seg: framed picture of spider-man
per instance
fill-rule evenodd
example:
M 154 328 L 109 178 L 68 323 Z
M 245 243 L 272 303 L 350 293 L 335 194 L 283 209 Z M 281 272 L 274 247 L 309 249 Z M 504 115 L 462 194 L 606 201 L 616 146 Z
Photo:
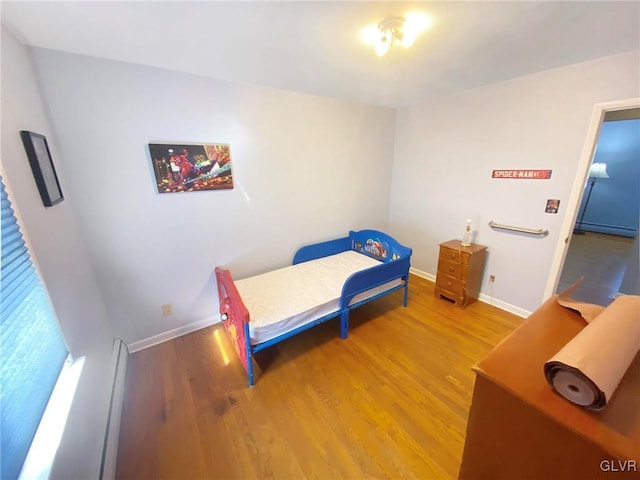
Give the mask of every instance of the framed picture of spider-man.
M 233 189 L 233 180 L 231 166 L 230 148 L 229 144 L 213 143 L 202 144 L 170 143 L 149 143 L 149 150 L 157 186 L 159 193 L 169 193 L 229 189 Z

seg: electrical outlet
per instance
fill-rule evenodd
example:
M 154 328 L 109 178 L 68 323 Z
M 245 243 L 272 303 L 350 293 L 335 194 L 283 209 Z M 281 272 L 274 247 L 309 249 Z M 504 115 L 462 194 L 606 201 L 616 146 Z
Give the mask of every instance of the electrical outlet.
M 491 284 L 495 282 L 495 275 L 491 274 L 493 275 L 489 275 L 489 283 Z
M 173 314 L 172 304 L 163 304 L 161 307 L 163 317 L 164 316 L 169 316 Z

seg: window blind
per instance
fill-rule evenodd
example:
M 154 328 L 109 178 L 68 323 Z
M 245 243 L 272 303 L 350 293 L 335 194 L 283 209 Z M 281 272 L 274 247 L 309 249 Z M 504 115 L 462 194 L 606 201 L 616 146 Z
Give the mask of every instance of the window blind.
M 47 295 L 35 269 L 6 191 L 3 180 L 0 176 L 1 224 L 0 334 L 0 420 L 1 424 L 0 479 L 14 479 L 18 477 L 39 423 L 68 353 Z

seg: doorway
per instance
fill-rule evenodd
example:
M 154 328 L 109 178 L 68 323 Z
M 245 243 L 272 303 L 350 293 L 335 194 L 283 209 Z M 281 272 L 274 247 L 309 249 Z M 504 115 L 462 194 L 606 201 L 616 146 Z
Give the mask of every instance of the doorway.
M 589 172 L 589 177 L 579 208 L 578 220 L 574 228 L 564 265 L 556 292 L 562 292 L 582 277 L 583 282 L 573 295 L 575 299 L 606 306 L 618 296 L 627 270 L 634 267 L 631 263 L 634 238 L 637 234 L 640 215 L 640 198 L 638 190 L 640 183 L 640 109 L 629 109 L 605 113 L 595 149 L 595 154 Z
M 634 232 L 611 231 L 589 218 L 589 213 L 585 214 L 585 208 L 594 209 L 595 213 L 604 206 L 594 207 L 594 196 L 586 206 L 587 196 L 597 194 L 598 183 L 594 186 L 592 164 L 598 160 L 596 151 L 604 123 L 640 118 L 640 98 L 595 105 L 581 160 L 567 208 L 574 215 L 568 214 L 564 220 L 562 230 L 565 234 L 561 236 L 555 253 L 550 276 L 545 293 L 545 299 L 557 291 L 562 291 L 581 277 L 586 277 L 575 293 L 574 298 L 592 303 L 607 305 L 617 296 L 621 284 L 629 284 L 623 276 L 635 276 L 635 284 L 632 288 L 637 290 L 637 255 L 633 259 L 637 243 L 637 222 Z M 640 163 L 640 159 L 637 155 L 634 161 Z M 577 224 L 581 219 L 582 224 L 579 229 Z M 598 178 L 599 183 L 607 180 Z M 584 234 L 578 230 L 587 230 Z M 626 293 L 639 294 L 635 291 Z M 636 238 L 634 246 L 634 233 Z

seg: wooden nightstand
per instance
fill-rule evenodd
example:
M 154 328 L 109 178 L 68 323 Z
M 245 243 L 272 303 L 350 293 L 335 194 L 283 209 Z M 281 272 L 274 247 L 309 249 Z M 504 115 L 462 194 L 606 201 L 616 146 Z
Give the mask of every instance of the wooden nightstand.
M 438 298 L 445 297 L 463 308 L 477 299 L 480 291 L 486 256 L 487 246 L 473 244 L 462 248 L 460 240 L 451 240 L 440 244 L 435 293 Z

